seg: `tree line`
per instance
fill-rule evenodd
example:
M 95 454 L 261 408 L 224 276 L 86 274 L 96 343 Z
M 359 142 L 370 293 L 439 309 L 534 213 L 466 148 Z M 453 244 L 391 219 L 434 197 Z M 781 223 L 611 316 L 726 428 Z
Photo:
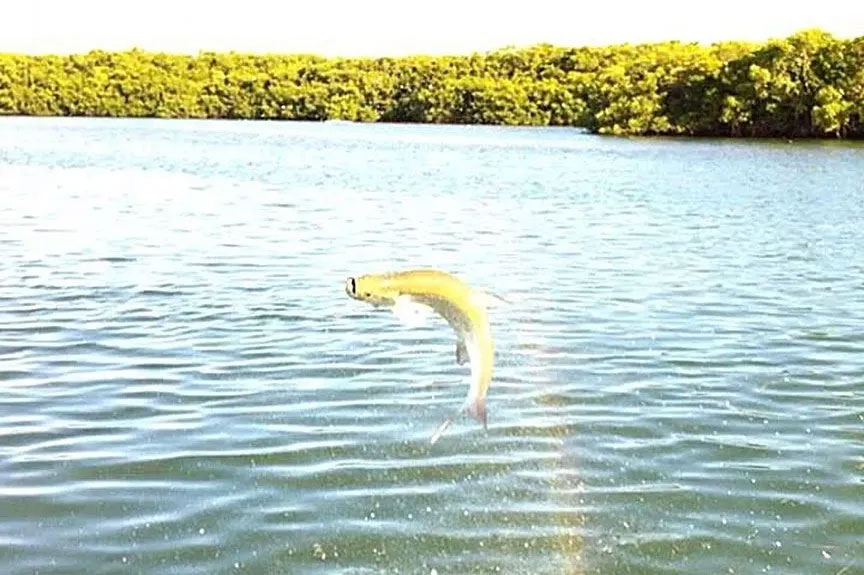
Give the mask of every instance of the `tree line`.
M 600 134 L 777 137 L 864 137 L 864 37 L 845 41 L 815 28 L 764 43 L 725 42 L 709 45 L 676 42 L 572 48 L 544 45 L 459 56 L 420 56 L 393 58 L 325 58 L 313 55 L 275 55 L 202 52 L 195 56 L 145 52 L 140 50 L 63 55 L 0 54 L 0 115 L 151 117 L 295 120 L 575 126 Z

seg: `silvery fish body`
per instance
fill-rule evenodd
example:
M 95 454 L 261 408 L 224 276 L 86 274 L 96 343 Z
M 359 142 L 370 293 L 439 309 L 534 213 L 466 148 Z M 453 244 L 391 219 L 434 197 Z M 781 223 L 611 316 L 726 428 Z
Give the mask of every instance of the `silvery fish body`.
M 483 423 L 485 429 L 487 424 L 486 397 L 491 382 L 494 359 L 494 345 L 487 314 L 487 306 L 502 300 L 496 296 L 474 289 L 453 275 L 442 271 L 421 269 L 350 277 L 346 280 L 345 291 L 351 297 L 378 307 L 389 307 L 399 317 L 409 325 L 422 318 L 425 310 L 431 310 L 443 317 L 453 329 L 457 337 L 455 356 L 460 365 L 470 361 L 471 382 L 465 402 L 461 410 Z M 451 415 L 432 436 L 433 444 L 452 420 Z

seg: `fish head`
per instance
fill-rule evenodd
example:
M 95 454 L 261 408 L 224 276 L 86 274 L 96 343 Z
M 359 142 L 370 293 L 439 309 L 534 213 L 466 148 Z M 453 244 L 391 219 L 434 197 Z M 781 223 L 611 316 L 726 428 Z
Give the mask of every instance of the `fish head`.
M 347 277 L 345 284 L 345 291 L 351 298 L 365 302 L 377 307 L 386 306 L 393 306 L 401 293 L 386 276 L 366 275 L 365 276 Z

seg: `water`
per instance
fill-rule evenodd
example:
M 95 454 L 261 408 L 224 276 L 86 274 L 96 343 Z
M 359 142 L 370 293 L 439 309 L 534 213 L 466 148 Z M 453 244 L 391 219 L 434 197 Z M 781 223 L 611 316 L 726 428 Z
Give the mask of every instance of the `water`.
M 851 144 L 604 139 L 559 129 L 6 118 L 0 122 L 0 559 L 4 574 L 465 573 L 707 574 L 782 573 L 849 575 L 864 573 L 864 149 Z M 499 356 L 489 399 L 489 434 L 469 419 L 460 420 L 431 448 L 427 438 L 467 393 L 467 366 L 456 366 L 453 336 L 442 321 L 407 330 L 389 314 L 348 299 L 342 288 L 346 275 L 406 267 L 440 266 L 513 301 L 492 315 Z

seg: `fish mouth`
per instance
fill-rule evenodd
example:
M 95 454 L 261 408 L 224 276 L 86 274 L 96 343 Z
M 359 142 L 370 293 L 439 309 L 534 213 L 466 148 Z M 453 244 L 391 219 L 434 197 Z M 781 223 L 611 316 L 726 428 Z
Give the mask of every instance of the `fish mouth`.
M 358 294 L 356 290 L 356 279 L 353 277 L 348 277 L 345 281 L 345 286 L 344 286 L 346 294 L 355 299 L 361 299 Z

